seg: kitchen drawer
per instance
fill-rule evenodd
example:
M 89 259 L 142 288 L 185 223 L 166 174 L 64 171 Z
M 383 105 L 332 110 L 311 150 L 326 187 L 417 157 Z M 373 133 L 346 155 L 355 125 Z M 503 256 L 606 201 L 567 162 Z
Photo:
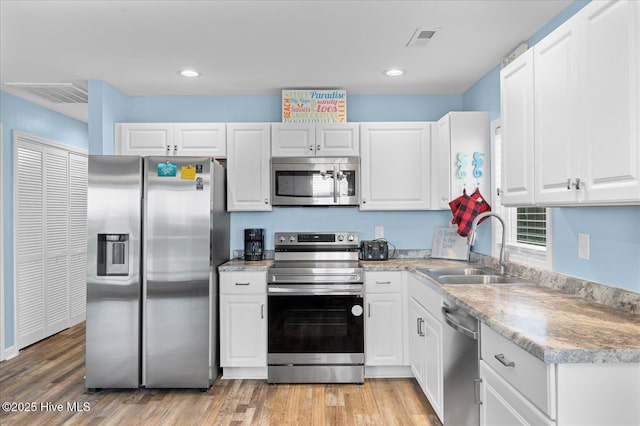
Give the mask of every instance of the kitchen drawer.
M 550 419 L 529 401 L 525 398 L 498 374 L 484 361 L 479 361 L 479 368 L 482 386 L 480 410 L 480 426 L 509 425 L 536 425 L 553 426 L 557 423 Z
M 555 392 L 555 365 L 546 364 L 542 361 L 503 337 L 484 324 L 481 324 L 481 358 L 498 374 L 521 393 L 525 397 L 536 406 L 553 419 L 556 419 L 555 406 L 556 397 Z
M 390 272 L 365 272 L 364 276 L 365 292 L 368 293 L 401 293 L 402 285 L 402 272 L 398 271 L 392 271 Z
M 266 271 L 259 271 L 255 272 L 220 272 L 220 294 L 266 294 Z
M 409 295 L 417 301 L 430 313 L 440 321 L 442 317 L 441 310 L 443 303 L 443 297 L 426 283 L 422 281 L 414 274 L 410 272 L 407 272 L 408 287 Z

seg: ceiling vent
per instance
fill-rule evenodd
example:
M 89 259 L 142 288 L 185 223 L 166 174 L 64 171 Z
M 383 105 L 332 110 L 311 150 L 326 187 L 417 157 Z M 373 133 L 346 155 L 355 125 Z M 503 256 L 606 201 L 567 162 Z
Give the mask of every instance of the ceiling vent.
M 71 83 L 4 83 L 6 85 L 37 96 L 53 103 L 88 103 L 88 93 L 86 90 Z
M 408 47 L 425 47 L 435 34 L 435 31 L 431 30 L 424 30 L 417 28 L 406 45 Z

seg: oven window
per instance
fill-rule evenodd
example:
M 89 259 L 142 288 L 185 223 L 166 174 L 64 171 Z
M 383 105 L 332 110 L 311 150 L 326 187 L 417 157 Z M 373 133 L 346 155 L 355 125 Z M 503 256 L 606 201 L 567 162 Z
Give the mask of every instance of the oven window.
M 362 353 L 364 349 L 364 334 L 362 308 L 363 298 L 355 296 L 268 296 L 269 307 L 268 312 L 268 353 Z
M 324 174 L 319 171 L 275 171 L 275 192 L 276 196 L 311 198 L 332 198 L 334 186 L 333 179 L 333 170 L 327 170 Z

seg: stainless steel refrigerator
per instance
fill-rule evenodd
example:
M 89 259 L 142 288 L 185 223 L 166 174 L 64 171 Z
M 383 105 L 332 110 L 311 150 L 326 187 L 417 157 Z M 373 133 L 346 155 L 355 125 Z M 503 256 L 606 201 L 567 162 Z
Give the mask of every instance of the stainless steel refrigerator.
M 229 217 L 225 207 L 225 171 L 220 164 L 208 157 L 89 156 L 87 309 L 86 332 L 86 388 L 135 388 L 141 386 L 153 388 L 208 388 L 218 374 L 218 290 L 217 267 L 229 258 Z

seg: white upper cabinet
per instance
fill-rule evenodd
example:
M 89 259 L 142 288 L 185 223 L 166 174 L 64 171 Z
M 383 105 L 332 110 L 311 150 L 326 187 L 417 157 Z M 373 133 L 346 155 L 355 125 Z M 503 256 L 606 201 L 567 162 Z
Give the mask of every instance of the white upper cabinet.
M 584 155 L 584 171 L 569 178 L 580 178 L 585 184 L 584 201 L 593 204 L 616 202 L 640 204 L 640 1 L 625 1 L 591 2 L 581 12 L 582 59 L 578 67 L 583 73 L 581 82 L 584 86 L 582 105 L 584 109 L 581 129 L 584 146 L 581 151 Z
M 360 152 L 359 135 L 359 124 L 355 123 L 324 123 L 315 125 L 316 156 L 344 157 L 351 156 L 358 156 Z
M 406 122 L 404 123 L 363 123 L 360 128 L 361 138 L 361 210 L 428 210 L 431 206 L 431 122 Z
M 127 155 L 187 156 L 191 155 L 221 157 L 226 157 L 226 123 L 116 123 L 116 137 L 115 150 L 116 154 Z
M 227 211 L 272 211 L 270 192 L 270 123 L 228 123 L 227 128 Z
M 117 123 L 115 135 L 116 139 L 115 148 L 115 153 L 119 155 L 172 155 L 173 151 L 173 128 L 171 124 L 163 123 Z
M 275 157 L 290 156 L 315 156 L 315 124 L 271 123 L 271 138 L 272 142 L 271 151 L 271 155 Z
M 533 168 L 534 150 L 534 103 L 533 80 L 533 51 L 530 49 L 502 70 L 500 76 L 502 127 L 502 156 L 501 160 L 502 174 L 502 180 L 500 184 L 501 202 L 505 205 L 527 205 L 533 203 L 534 172 Z
M 213 157 L 226 157 L 226 125 L 223 123 L 182 123 L 180 124 L 174 124 L 174 153 L 181 155 L 205 155 Z
M 488 112 L 450 112 L 439 120 L 437 124 L 437 138 L 433 144 L 433 157 L 432 161 L 434 196 L 433 207 L 437 209 L 448 209 L 450 201 L 462 194 L 464 187 L 470 195 L 477 186 L 485 197 L 490 197 L 490 175 L 489 118 Z
M 639 204 L 640 200 L 640 36 L 640 3 L 636 1 L 593 1 L 501 72 L 501 91 L 503 134 L 503 158 L 502 204 L 521 205 L 533 204 L 549 206 Z
M 581 145 L 583 141 L 579 139 L 580 107 L 577 94 L 579 90 L 578 48 L 577 32 L 578 22 L 571 19 L 559 27 L 534 47 L 534 100 L 535 168 L 534 174 L 535 185 L 534 198 L 536 203 L 552 203 L 560 201 L 568 204 L 577 202 L 577 191 L 567 191 L 568 179 L 572 179 L 580 167 Z
M 308 124 L 288 123 L 272 123 L 272 156 L 276 157 L 295 156 L 327 156 L 334 157 L 359 156 L 359 125 L 355 123 L 312 123 Z

